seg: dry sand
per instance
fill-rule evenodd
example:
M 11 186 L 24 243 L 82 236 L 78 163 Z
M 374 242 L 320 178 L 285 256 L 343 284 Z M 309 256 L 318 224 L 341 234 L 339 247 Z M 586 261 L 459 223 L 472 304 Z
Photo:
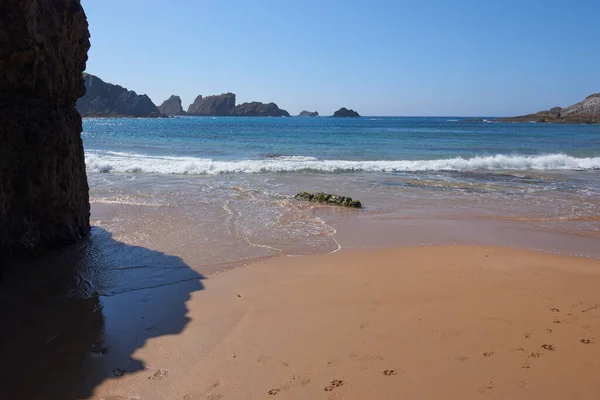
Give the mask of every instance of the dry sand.
M 290 258 L 278 258 L 210 276 L 203 282 L 205 290 L 194 292 L 187 303 L 189 323 L 181 334 L 149 339 L 133 356 L 146 364 L 146 370 L 103 381 L 95 390 L 95 399 L 208 399 L 600 399 L 600 261 L 497 247 L 453 246 L 342 251 L 336 254 Z

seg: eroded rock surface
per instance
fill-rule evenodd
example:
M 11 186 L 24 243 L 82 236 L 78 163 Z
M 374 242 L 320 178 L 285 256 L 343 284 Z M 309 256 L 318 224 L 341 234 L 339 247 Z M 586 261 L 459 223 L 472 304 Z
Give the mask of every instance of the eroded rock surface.
M 50 247 L 71 243 L 89 232 L 89 199 L 82 141 L 80 134 L 82 130 L 81 118 L 75 107 L 76 100 L 84 94 L 83 76 L 90 44 L 87 20 L 79 0 L 1 0 L 0 5 L 0 266 L 11 256 L 37 253 Z
M 171 116 L 186 115 L 186 113 L 182 107 L 182 102 L 180 96 L 172 95 L 160 105 L 157 107 L 159 112 L 166 115 Z

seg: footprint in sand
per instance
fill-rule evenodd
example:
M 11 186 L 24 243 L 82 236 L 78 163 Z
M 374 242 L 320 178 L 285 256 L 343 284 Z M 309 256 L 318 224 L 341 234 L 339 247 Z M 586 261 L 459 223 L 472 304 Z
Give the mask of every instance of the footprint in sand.
M 342 386 L 346 383 L 342 380 L 339 380 L 333 379 L 328 386 L 323 389 L 324 391 L 328 392 L 332 391 L 337 388 Z
M 585 338 L 580 340 L 580 343 L 585 344 L 592 344 L 594 341 L 590 339 L 585 339 Z
M 529 363 L 525 363 L 523 364 L 522 364 L 521 368 L 524 369 L 530 369 L 531 367 Z
M 524 336 L 524 338 L 528 339 L 531 338 L 531 333 L 526 333 Z
M 386 376 L 392 376 L 397 375 L 397 372 L 395 370 L 391 370 L 387 369 L 383 371 L 382 374 Z
M 159 369 L 159 370 L 152 375 L 153 376 L 148 377 L 148 379 L 155 380 L 161 380 L 167 376 L 168 375 L 168 371 L 167 370 Z
M 278 388 L 275 388 L 268 391 L 268 395 L 274 396 L 283 391 L 285 391 L 297 386 L 304 386 L 308 385 L 311 381 L 310 379 L 305 378 L 297 377 L 293 374 L 292 380 L 289 381 L 284 385 Z
M 522 388 L 524 388 L 526 386 L 526 382 L 524 381 L 519 381 L 516 383 L 517 387 Z
M 559 312 L 561 311 L 557 308 L 552 308 L 551 311 L 554 312 Z
M 489 385 L 479 387 L 477 390 L 480 393 L 484 393 L 490 390 L 492 390 L 492 385 L 493 381 L 492 383 L 490 380 Z
M 481 354 L 485 357 L 490 357 L 494 355 L 496 353 L 493 351 L 489 352 L 484 352 Z
M 555 349 L 553 345 L 551 344 L 544 344 L 540 347 L 543 349 L 549 351 L 555 351 Z
M 529 358 L 538 358 L 542 355 L 538 352 L 532 352 L 529 356 Z
M 553 323 L 558 324 L 562 323 L 561 322 L 561 320 L 559 319 L 555 319 L 554 318 Z

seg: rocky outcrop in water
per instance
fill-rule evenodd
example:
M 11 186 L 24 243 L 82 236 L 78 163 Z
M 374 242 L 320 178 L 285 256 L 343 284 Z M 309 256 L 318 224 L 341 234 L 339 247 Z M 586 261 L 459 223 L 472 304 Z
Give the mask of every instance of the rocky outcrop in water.
M 118 85 L 110 84 L 95 76 L 90 74 L 84 74 L 84 81 L 86 90 L 85 95 L 77 101 L 77 109 L 83 117 L 141 117 L 145 118 L 164 117 L 159 111 L 157 107 L 147 95 L 139 95 L 134 91 L 129 90 Z
M 361 208 L 362 206 L 361 202 L 345 196 L 340 196 L 332 194 L 319 192 L 315 193 L 307 192 L 302 192 L 295 195 L 294 198 L 300 200 L 307 201 L 324 204 L 340 206 L 348 207 L 353 208 Z
M 290 114 L 285 110 L 281 109 L 274 103 L 249 102 L 241 104 L 235 107 L 232 115 L 237 116 L 267 117 L 290 117 Z
M 348 109 L 344 107 L 342 107 L 342 108 L 336 111 L 333 115 L 333 117 L 360 117 L 359 113 L 351 109 Z
M 182 107 L 182 102 L 180 96 L 172 95 L 160 105 L 157 107 L 159 112 L 168 116 L 173 116 L 186 115 L 186 113 Z
M 299 115 L 299 116 L 304 117 L 315 117 L 319 116 L 319 113 L 316 111 L 312 112 L 306 111 L 302 111 Z
M 504 118 L 499 119 L 500 122 L 542 122 L 575 124 L 579 123 L 600 124 L 600 92 L 587 97 L 582 101 L 565 108 L 557 107 L 535 113 L 516 117 Z
M 90 228 L 88 187 L 85 169 L 83 146 L 80 134 L 82 130 L 81 118 L 75 107 L 76 100 L 85 93 L 82 73 L 85 68 L 90 43 L 87 20 L 79 0 L 3 0 L 0 4 L 0 122 L 0 237 L 0 268 L 8 257 L 37 253 L 48 248 L 73 242 L 87 234 Z
M 266 103 L 256 102 L 244 103 L 236 106 L 236 95 L 230 92 L 217 95 L 203 97 L 200 94 L 188 108 L 188 114 L 198 116 L 256 116 L 269 117 L 290 116 L 288 112 L 280 109 L 275 103 Z
M 202 116 L 231 116 L 234 110 L 236 101 L 236 94 L 228 92 L 220 95 L 207 96 L 203 98 L 200 94 L 188 108 L 187 112 L 189 115 Z

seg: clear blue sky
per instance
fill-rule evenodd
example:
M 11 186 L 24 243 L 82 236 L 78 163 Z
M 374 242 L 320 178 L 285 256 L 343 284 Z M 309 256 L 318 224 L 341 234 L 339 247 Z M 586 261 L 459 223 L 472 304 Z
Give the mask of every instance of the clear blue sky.
M 82 0 L 89 21 L 92 38 L 87 71 L 109 81 L 150 96 L 157 105 L 172 94 L 181 95 L 185 110 L 198 94 L 207 95 L 231 91 L 237 94 L 238 101 L 273 101 L 294 115 L 304 109 L 328 115 L 341 106 L 352 107 L 364 115 L 465 115 L 498 116 L 528 113 L 558 105 L 569 105 L 600 89 L 600 0 L 453 0 L 371 0 L 367 1 L 299 0 L 181 0 L 169 2 L 162 0 Z

